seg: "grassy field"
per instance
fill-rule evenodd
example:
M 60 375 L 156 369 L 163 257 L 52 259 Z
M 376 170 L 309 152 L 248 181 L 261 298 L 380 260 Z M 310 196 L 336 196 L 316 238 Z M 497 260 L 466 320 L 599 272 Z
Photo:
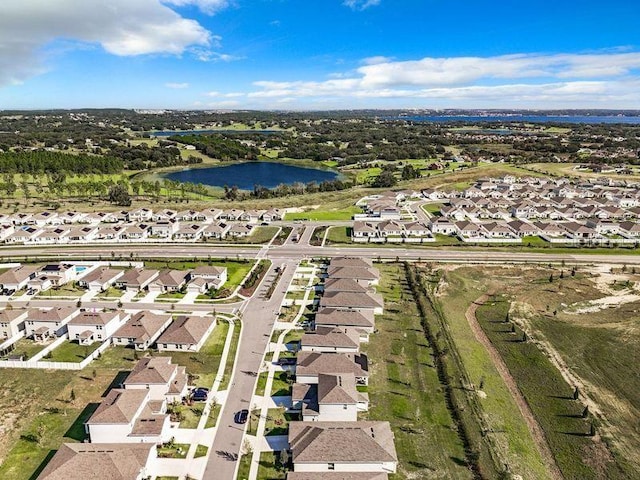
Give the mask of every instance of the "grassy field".
M 326 241 L 326 245 L 333 244 L 346 244 L 351 243 L 351 227 L 331 226 L 327 234 Z
M 483 395 L 474 397 L 475 393 L 469 392 L 469 398 L 480 410 L 482 422 L 488 433 L 485 439 L 489 447 L 502 461 L 508 465 L 511 472 L 527 479 L 551 478 L 531 435 L 527 425 L 511 395 L 495 367 L 487 351 L 475 338 L 465 318 L 465 313 L 470 304 L 478 298 L 488 288 L 487 281 L 491 276 L 480 269 L 469 279 L 461 268 L 461 274 L 457 271 L 448 271 L 443 274 L 442 283 L 438 291 L 438 307 L 445 319 L 448 332 L 454 344 L 455 351 L 463 366 L 466 379 L 463 383 L 482 384 Z
M 467 479 L 474 478 L 465 463 L 464 448 L 455 430 L 436 371 L 433 367 L 432 352 L 425 339 L 416 305 L 407 286 L 403 271 L 399 265 L 381 265 L 381 282 L 378 290 L 385 298 L 385 315 L 376 318 L 377 334 L 371 336 L 370 344 L 362 344 L 371 361 L 369 385 L 370 409 L 367 416 L 372 420 L 386 420 L 390 422 L 395 435 L 395 443 L 399 459 L 398 474 L 389 477 L 394 479 L 435 478 Z
M 560 467 L 567 478 L 632 478 L 640 466 L 640 440 L 637 434 L 637 419 L 640 413 L 640 383 L 626 366 L 636 364 L 640 358 L 640 335 L 638 331 L 640 302 L 623 303 L 613 308 L 592 308 L 601 297 L 613 298 L 613 305 L 617 303 L 612 295 L 623 295 L 629 291 L 614 289 L 612 281 L 624 284 L 640 280 L 637 275 L 621 272 L 615 273 L 578 270 L 576 275 L 569 275 L 570 267 L 555 269 L 529 267 L 477 267 L 457 269 L 446 273 L 446 293 L 442 298 L 453 328 L 463 309 L 455 307 L 456 303 L 469 301 L 488 289 L 507 295 L 478 311 L 478 317 L 484 329 L 502 356 L 545 432 Z M 574 384 L 578 384 L 583 392 L 587 392 L 606 418 L 591 412 L 587 419 L 580 418 L 584 408 L 583 400 L 571 401 Z M 504 320 L 509 302 L 511 306 L 510 316 L 516 325 L 516 334 L 507 333 L 509 326 L 494 322 Z M 550 362 L 549 348 L 559 354 L 567 370 L 562 377 L 557 365 Z M 470 357 L 469 368 L 488 380 L 486 370 L 478 359 Z M 592 420 L 596 428 L 596 437 L 588 436 Z M 521 341 L 523 328 L 529 334 L 526 343 Z M 460 331 L 467 327 L 462 323 Z
M 260 456 L 258 474 L 257 476 L 258 480 L 284 480 L 286 477 L 286 470 L 282 468 L 279 459 L 279 454 L 272 452 L 261 452 Z M 239 475 L 238 479 L 244 478 Z
M 6 356 L 13 355 L 24 355 L 27 360 L 33 357 L 45 348 L 47 344 L 37 343 L 30 339 L 23 338 L 14 343 L 14 349 Z
M 323 221 L 336 221 L 351 220 L 354 214 L 358 213 L 362 213 L 362 208 L 354 206 L 342 209 L 332 209 L 328 210 L 320 209 L 310 209 L 302 212 L 290 213 L 286 213 L 285 220 L 300 220 Z

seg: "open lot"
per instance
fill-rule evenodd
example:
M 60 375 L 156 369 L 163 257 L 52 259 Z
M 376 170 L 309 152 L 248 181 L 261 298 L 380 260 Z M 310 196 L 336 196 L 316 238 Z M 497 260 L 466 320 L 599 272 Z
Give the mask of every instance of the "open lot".
M 640 303 L 633 287 L 640 278 L 630 272 L 611 273 L 607 267 L 578 270 L 572 273 L 572 266 L 555 269 L 532 267 L 480 267 L 451 269 L 445 273 L 442 283 L 442 302 L 456 338 L 463 338 L 465 325 L 456 325 L 462 309 L 481 294 L 490 291 L 504 293 L 478 309 L 477 317 L 483 329 L 504 361 L 543 430 L 561 470 L 566 478 L 631 478 L 640 466 L 637 426 L 640 403 L 638 377 L 626 366 L 636 365 L 639 359 L 638 310 Z M 484 376 L 486 398 L 483 402 L 486 409 L 493 396 L 488 391 L 489 380 L 488 371 L 473 353 L 477 349 L 470 340 L 466 349 L 468 369 Z M 575 386 L 579 389 L 578 400 L 572 399 Z M 504 323 L 508 311 L 510 324 Z

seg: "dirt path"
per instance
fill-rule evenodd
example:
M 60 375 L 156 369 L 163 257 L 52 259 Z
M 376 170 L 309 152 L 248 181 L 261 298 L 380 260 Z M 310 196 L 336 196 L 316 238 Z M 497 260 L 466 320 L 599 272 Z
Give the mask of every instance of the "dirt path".
M 476 312 L 477 308 L 485 303 L 489 297 L 489 294 L 484 294 L 471 304 L 465 314 L 466 318 L 473 333 L 476 339 L 486 348 L 493 363 L 512 396 L 527 424 L 540 453 L 553 478 L 558 479 L 562 479 L 563 477 L 556 463 L 543 431 L 526 401 L 502 358 L 482 329 L 476 317 Z

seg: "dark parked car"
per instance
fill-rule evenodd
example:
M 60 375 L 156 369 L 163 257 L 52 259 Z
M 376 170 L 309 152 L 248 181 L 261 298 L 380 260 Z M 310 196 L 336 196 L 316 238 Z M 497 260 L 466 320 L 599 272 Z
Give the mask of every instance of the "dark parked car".
M 208 397 L 209 391 L 209 389 L 200 387 L 201 388 L 197 388 L 192 391 L 192 395 L 191 397 L 193 401 L 206 401 Z
M 280 357 L 282 358 L 278 358 L 277 363 L 278 365 L 285 366 L 296 365 L 297 359 L 294 357 Z
M 249 413 L 247 409 L 245 409 L 238 411 L 235 415 L 234 421 L 238 424 L 243 424 L 247 422 L 248 416 Z

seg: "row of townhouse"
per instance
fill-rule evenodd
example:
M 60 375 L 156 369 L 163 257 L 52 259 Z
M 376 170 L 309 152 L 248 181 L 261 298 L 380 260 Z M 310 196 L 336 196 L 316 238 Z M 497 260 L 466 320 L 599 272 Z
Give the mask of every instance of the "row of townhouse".
M 42 226 L 25 225 L 21 226 L 5 226 L 0 229 L 0 241 L 9 244 L 22 244 L 39 245 L 85 243 L 106 243 L 152 241 L 173 241 L 188 242 L 203 241 L 215 239 L 238 238 L 249 236 L 254 232 L 255 224 L 251 223 L 231 223 L 224 221 L 209 223 L 201 223 L 193 221 L 160 221 L 147 223 L 125 223 L 114 225 L 92 225 L 76 226 L 72 225 Z
M 172 436 L 170 416 L 167 412 L 168 404 L 179 401 L 188 394 L 188 379 L 185 367 L 173 364 L 170 357 L 154 357 L 140 359 L 133 370 L 119 387 L 110 390 L 84 425 L 90 443 L 65 443 L 58 450 L 38 476 L 38 480 L 54 480 L 80 478 L 103 478 L 113 480 L 138 480 L 159 474 L 157 445 L 169 441 Z
M 23 331 L 25 337 L 40 342 L 65 336 L 81 345 L 90 345 L 94 343 L 107 341 L 113 344 L 143 350 L 156 347 L 158 351 L 181 351 L 198 352 L 216 326 L 216 319 L 206 316 L 181 315 L 176 317 L 166 314 L 158 314 L 146 311 L 140 311 L 132 315 L 123 311 L 115 310 L 95 311 L 73 307 L 55 307 L 47 309 L 13 309 L 0 311 L 0 340 L 4 341 L 15 337 Z
M 204 293 L 209 290 L 221 288 L 227 281 L 227 268 L 213 265 L 203 265 L 187 271 L 173 270 L 159 270 L 144 268 L 123 269 L 97 265 L 89 266 L 83 264 L 62 263 L 58 264 L 48 264 L 42 267 L 33 265 L 21 265 L 8 269 L 0 274 L 0 289 L 8 294 L 24 289 L 30 289 L 34 291 L 44 291 L 52 287 L 58 287 L 75 280 L 79 287 L 98 292 L 104 291 L 113 286 L 130 291 L 149 290 L 147 291 L 162 293 L 179 291 L 183 289 L 187 292 Z
M 352 228 L 351 237 L 352 241 L 361 243 L 372 242 L 426 242 L 435 241 L 429 226 L 420 221 L 392 220 L 378 221 L 380 222 L 366 221 L 355 221 Z
M 333 258 L 325 272 L 323 292 L 314 324 L 314 330 L 305 333 L 300 340 L 295 369 L 296 380 L 292 390 L 292 410 L 300 413 L 301 421 L 290 422 L 288 439 L 294 469 L 286 477 L 291 480 L 312 479 L 387 479 L 389 473 L 396 473 L 397 459 L 393 433 L 387 421 L 358 421 L 358 414 L 368 410 L 369 404 L 368 394 L 358 391 L 358 385 L 368 385 L 369 369 L 367 356 L 360 352 L 360 343 L 367 340 L 375 327 L 374 316 L 383 312 L 383 299 L 371 288 L 378 283 L 379 274 L 369 260 L 357 258 Z
M 222 210 L 213 208 L 200 211 L 191 210 L 177 211 L 166 209 L 157 211 L 147 208 L 140 208 L 129 211 L 111 212 L 97 212 L 87 213 L 74 211 L 60 212 L 47 211 L 36 213 L 30 213 L 0 214 L 0 226 L 33 226 L 37 227 L 82 224 L 94 225 L 105 224 L 146 223 L 159 222 L 192 222 L 208 224 L 223 220 L 253 223 L 262 222 L 270 223 L 284 219 L 285 210 L 276 208 L 267 210 L 246 210 L 238 209 Z

